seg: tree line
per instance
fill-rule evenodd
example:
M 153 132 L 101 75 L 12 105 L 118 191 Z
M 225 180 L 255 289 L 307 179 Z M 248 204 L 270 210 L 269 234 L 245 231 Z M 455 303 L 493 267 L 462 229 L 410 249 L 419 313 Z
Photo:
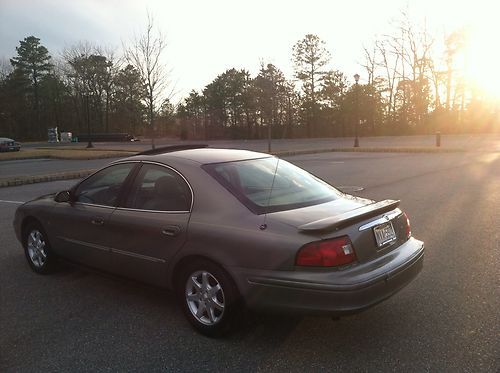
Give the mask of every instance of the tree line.
M 180 103 L 174 105 L 171 99 L 168 72 L 161 60 L 166 50 L 165 40 L 149 15 L 146 31 L 123 48 L 122 56 L 116 56 L 114 52 L 87 42 L 80 43 L 64 50 L 59 58 L 54 58 L 36 36 L 29 36 L 20 42 L 14 57 L 0 64 L 0 134 L 22 140 L 39 140 L 47 138 L 47 128 L 54 127 L 77 134 L 98 133 L 127 132 L 134 135 L 179 137 L 183 139 L 260 139 L 271 134 L 274 138 L 352 136 L 357 129 L 361 135 L 425 134 L 441 131 L 445 133 L 488 132 L 500 130 L 498 104 L 476 90 L 467 80 L 461 63 L 466 43 L 466 31 L 458 30 L 443 37 L 441 42 L 422 26 L 416 25 L 403 12 L 391 35 L 380 36 L 369 46 L 364 47 L 364 62 L 360 64 L 361 81 L 353 83 L 351 76 L 332 68 L 332 58 L 323 40 L 312 34 L 306 35 L 290 49 L 295 75 L 289 79 L 275 64 L 262 62 L 260 69 L 254 77 L 247 69 L 229 69 L 221 73 L 201 91 L 192 90 Z

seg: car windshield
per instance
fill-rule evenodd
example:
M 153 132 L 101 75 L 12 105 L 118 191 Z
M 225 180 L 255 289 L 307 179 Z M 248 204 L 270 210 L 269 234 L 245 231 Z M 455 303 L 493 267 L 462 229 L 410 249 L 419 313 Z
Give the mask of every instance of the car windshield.
M 264 158 L 206 165 L 202 167 L 252 211 L 258 214 L 294 209 L 331 201 L 339 197 L 340 192 L 328 184 L 302 169 L 275 157 Z

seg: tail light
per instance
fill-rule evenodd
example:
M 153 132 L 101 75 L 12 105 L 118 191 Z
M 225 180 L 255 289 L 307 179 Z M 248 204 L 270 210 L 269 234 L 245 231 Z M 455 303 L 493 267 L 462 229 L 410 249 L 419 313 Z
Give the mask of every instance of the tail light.
M 296 258 L 296 266 L 302 266 L 332 267 L 350 263 L 356 260 L 355 252 L 349 237 L 344 236 L 342 237 L 330 240 L 318 241 L 304 245 L 298 252 Z
M 408 240 L 411 236 L 412 235 L 410 221 L 406 212 L 403 213 L 405 220 L 406 218 L 406 237 Z

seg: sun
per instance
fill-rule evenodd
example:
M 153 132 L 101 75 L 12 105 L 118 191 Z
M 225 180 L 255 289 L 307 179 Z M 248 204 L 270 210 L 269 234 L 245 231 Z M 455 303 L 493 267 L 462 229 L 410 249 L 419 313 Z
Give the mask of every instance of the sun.
M 498 47 L 498 35 L 500 35 L 500 28 L 499 24 L 478 24 L 468 28 L 464 52 L 463 66 L 467 83 L 477 91 L 491 99 L 500 100 L 500 70 L 499 66 L 500 56 L 500 50 Z

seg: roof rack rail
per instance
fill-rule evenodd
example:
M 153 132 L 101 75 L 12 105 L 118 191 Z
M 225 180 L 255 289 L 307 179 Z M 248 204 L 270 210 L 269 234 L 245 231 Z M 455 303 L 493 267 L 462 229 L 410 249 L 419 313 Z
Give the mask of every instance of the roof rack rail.
M 194 149 L 203 148 L 207 148 L 209 144 L 182 144 L 180 145 L 173 145 L 161 147 L 144 151 L 136 154 L 137 155 L 154 155 L 167 153 L 176 151 Z

